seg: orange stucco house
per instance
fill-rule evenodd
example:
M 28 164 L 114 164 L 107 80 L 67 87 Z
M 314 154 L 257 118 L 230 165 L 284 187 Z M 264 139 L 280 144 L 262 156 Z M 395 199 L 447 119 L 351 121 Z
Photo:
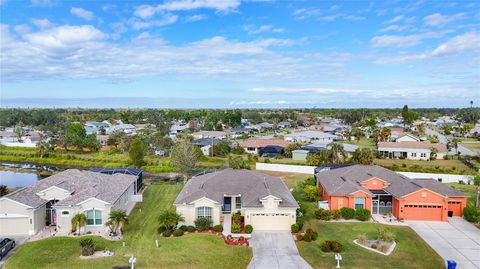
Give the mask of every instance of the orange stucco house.
M 315 175 L 316 181 L 324 201 L 328 202 L 329 209 L 333 210 L 344 207 L 369 209 L 374 214 L 392 213 L 397 219 L 414 220 L 447 221 L 449 216 L 463 216 L 463 210 L 467 203 L 467 195 L 445 184 L 432 179 L 411 179 L 379 166 L 371 165 L 352 165 L 319 172 Z

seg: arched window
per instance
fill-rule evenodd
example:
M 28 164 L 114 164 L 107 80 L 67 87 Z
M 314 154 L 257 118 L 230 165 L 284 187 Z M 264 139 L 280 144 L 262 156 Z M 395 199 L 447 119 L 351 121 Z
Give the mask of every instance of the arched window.
M 392 202 L 388 201 L 386 204 L 386 206 L 391 207 L 392 206 Z
M 212 208 L 210 207 L 198 207 L 196 210 L 197 218 L 201 217 L 205 217 L 211 219 L 212 219 Z
M 383 201 L 381 201 L 380 204 L 380 206 L 383 206 L 381 207 L 385 206 L 385 202 Z
M 85 211 L 87 218 L 87 225 L 101 225 L 102 223 L 102 211 L 97 209 L 94 209 Z

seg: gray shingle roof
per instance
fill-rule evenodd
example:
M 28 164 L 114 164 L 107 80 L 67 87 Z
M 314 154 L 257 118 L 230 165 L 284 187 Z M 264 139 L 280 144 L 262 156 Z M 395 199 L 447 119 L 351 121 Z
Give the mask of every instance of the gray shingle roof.
M 262 207 L 260 199 L 270 195 L 272 195 L 281 199 L 280 207 L 298 207 L 298 204 L 286 186 L 280 178 L 248 170 L 240 170 L 226 169 L 218 172 L 208 174 L 193 178 L 189 180 L 175 200 L 174 204 L 190 203 L 201 198 L 205 197 L 217 202 L 223 204 L 224 195 L 241 195 L 242 199 L 242 207 Z
M 349 195 L 353 192 L 360 190 L 370 192 L 361 186 L 362 181 L 375 177 L 379 178 L 388 182 L 389 186 L 384 189 L 395 197 L 401 197 L 424 188 L 426 188 L 445 196 L 463 196 L 466 195 L 454 189 L 449 186 L 434 180 L 417 180 L 409 178 L 382 167 L 374 165 L 353 165 L 349 166 L 320 172 L 316 174 L 317 181 L 323 186 L 329 195 L 337 195 L 342 196 Z
M 66 190 L 72 193 L 71 196 L 56 203 L 56 205 L 63 206 L 75 205 L 76 204 L 93 197 L 109 203 L 114 203 L 128 188 L 132 183 L 136 181 L 137 177 L 132 175 L 120 174 L 109 175 L 105 174 L 87 171 L 82 171 L 75 169 L 69 169 L 51 176 L 47 178 L 40 180 L 34 184 L 4 196 L 10 199 L 35 208 L 48 202 L 35 194 L 50 187 L 55 186 Z

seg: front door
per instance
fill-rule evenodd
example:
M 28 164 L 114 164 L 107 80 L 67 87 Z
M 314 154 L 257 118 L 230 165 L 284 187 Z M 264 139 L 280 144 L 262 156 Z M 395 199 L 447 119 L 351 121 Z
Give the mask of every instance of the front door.
M 372 200 L 372 214 L 378 214 L 378 210 L 379 202 L 378 200 Z
M 230 212 L 231 210 L 231 197 L 224 197 L 224 201 L 223 210 L 225 212 Z

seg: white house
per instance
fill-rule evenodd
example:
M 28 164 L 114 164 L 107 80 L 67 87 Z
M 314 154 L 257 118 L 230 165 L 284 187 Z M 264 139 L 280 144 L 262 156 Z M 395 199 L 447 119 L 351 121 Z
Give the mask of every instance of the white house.
M 115 209 L 126 210 L 133 208 L 132 196 L 136 193 L 135 184 L 137 177 L 132 175 L 122 174 L 115 174 L 111 175 L 74 169 L 69 169 L 38 181 L 33 185 L 21 189 L 0 198 L 0 236 L 27 236 L 36 234 L 47 226 L 56 226 L 58 235 L 67 235 L 72 231 L 71 218 L 78 213 L 84 213 L 87 217 L 87 223 L 82 232 L 90 232 L 94 234 L 109 233 L 105 224 L 108 219 L 110 211 Z
M 395 142 L 418 142 L 421 140 L 415 136 L 414 136 L 410 134 L 405 134 L 401 136 L 400 136 L 397 138 L 396 138 Z
M 444 144 L 436 143 L 431 143 L 428 141 L 416 141 L 412 142 L 410 141 L 408 142 L 379 142 L 377 151 L 380 156 L 391 159 L 400 158 L 416 160 L 429 160 L 431 156 L 431 149 L 434 148 L 437 150 L 436 157 L 437 159 L 441 159 L 448 153 L 447 148 Z
M 312 131 L 308 131 L 294 132 L 290 134 L 288 134 L 284 136 L 284 140 L 288 142 L 313 142 L 330 143 L 338 139 L 338 136 L 334 135 L 334 134 L 318 131 Z
M 174 202 L 177 212 L 185 218 L 184 225 L 194 225 L 194 221 L 199 217 L 206 217 L 211 219 L 214 225 L 221 224 L 226 219 L 231 218 L 231 213 L 240 212 L 245 220 L 245 225 L 251 224 L 255 230 L 282 230 L 289 231 L 292 224 L 296 223 L 296 211 L 299 206 L 287 187 L 280 178 L 248 170 L 236 170 L 228 169 L 192 178 L 186 184 Z

